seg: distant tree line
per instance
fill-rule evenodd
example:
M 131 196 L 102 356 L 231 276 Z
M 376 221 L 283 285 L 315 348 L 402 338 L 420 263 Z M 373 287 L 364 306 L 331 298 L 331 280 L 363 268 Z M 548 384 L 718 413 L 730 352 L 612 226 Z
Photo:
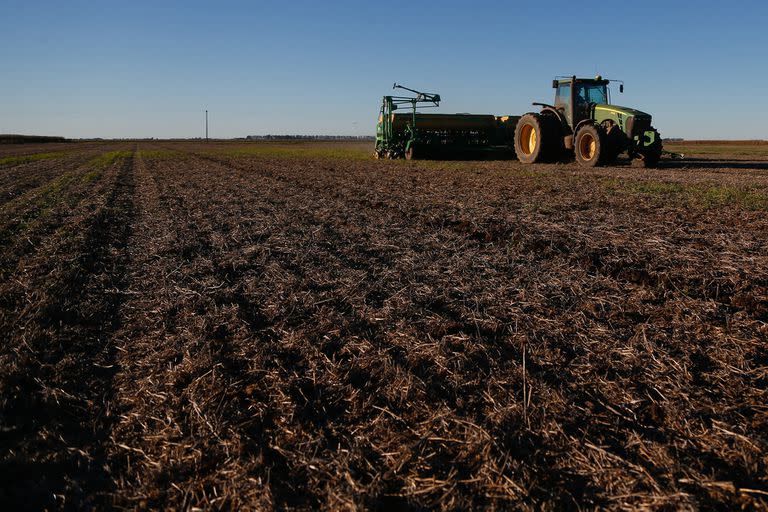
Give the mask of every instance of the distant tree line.
M 0 134 L 0 144 L 10 144 L 33 143 L 63 142 L 68 141 L 64 137 L 54 136 L 23 135 L 15 134 Z

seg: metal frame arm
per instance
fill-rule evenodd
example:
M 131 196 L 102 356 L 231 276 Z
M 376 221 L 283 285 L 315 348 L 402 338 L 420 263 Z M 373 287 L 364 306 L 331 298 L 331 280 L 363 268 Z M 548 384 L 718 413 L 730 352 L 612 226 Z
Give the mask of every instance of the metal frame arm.
M 393 89 L 403 89 L 416 94 L 416 98 L 401 98 L 403 99 L 407 99 L 414 103 L 414 105 L 417 103 L 433 103 L 433 106 L 439 106 L 439 102 L 441 101 L 440 95 L 435 93 L 427 93 L 416 90 L 394 83 L 393 85 Z

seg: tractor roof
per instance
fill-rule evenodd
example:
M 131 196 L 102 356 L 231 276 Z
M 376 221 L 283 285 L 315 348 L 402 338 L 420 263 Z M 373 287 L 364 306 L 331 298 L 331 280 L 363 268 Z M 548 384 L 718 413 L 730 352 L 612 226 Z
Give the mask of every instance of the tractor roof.
M 601 85 L 610 83 L 608 79 L 604 79 L 599 75 L 593 78 L 574 77 L 557 77 L 558 83 L 569 83 L 575 78 L 576 83 L 584 83 L 599 84 Z

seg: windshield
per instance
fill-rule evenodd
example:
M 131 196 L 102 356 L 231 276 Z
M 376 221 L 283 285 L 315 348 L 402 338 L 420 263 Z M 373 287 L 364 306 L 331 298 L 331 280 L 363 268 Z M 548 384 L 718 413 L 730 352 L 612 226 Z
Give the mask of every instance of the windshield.
M 606 104 L 608 103 L 606 86 L 603 84 L 576 83 L 576 103 L 589 103 Z

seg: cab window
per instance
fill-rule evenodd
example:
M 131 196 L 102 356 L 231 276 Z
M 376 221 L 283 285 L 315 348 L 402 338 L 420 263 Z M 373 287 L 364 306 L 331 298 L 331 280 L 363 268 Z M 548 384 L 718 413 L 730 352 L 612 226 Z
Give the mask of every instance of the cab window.
M 555 107 L 569 107 L 571 100 L 571 83 L 561 84 L 558 87 L 555 100 Z
M 577 104 L 587 104 L 589 103 L 604 104 L 608 103 L 607 98 L 607 94 L 605 85 L 593 84 L 578 84 L 576 91 L 576 100 Z

